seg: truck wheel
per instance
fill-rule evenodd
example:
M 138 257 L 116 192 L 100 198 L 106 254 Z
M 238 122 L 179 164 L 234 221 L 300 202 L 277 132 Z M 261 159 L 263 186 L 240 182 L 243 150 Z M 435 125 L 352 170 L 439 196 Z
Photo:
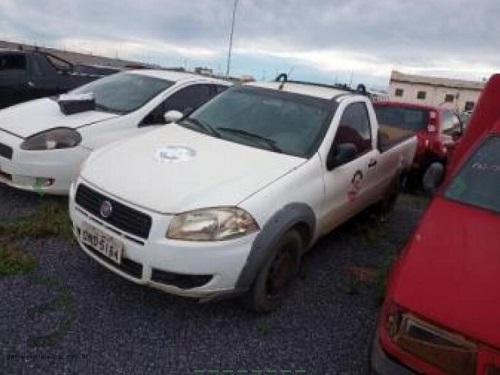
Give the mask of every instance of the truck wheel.
M 298 270 L 300 262 L 300 255 L 302 252 L 302 238 L 296 230 L 289 230 L 280 240 L 260 271 L 251 289 L 246 296 L 245 301 L 245 305 L 250 309 L 259 313 L 266 313 L 272 311 L 278 304 L 289 281 L 294 277 Z
M 432 195 L 441 183 L 443 179 L 444 175 L 444 167 L 443 162 L 439 161 L 434 161 L 429 163 L 422 176 L 422 186 L 425 192 Z

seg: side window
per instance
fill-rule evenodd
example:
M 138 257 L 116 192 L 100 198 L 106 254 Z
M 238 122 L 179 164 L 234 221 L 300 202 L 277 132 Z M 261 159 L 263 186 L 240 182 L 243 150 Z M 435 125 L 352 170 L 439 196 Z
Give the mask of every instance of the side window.
M 367 109 L 365 103 L 360 102 L 349 105 L 345 110 L 341 118 L 337 132 L 334 141 L 334 145 L 338 145 L 344 143 L 353 143 L 356 147 L 358 156 L 372 149 L 372 141 L 371 126 Z
M 450 111 L 445 111 L 441 113 L 443 117 L 442 122 L 441 132 L 444 134 L 451 134 L 455 130 L 458 125 L 459 121 L 457 117 Z
M 0 72 L 4 72 L 16 70 L 26 70 L 26 57 L 23 55 L 12 54 L 12 55 L 7 54 L 3 54 L 1 55 L 0 56 Z
M 185 87 L 170 96 L 150 113 L 142 122 L 140 126 L 164 124 L 164 114 L 169 111 L 174 110 L 184 113 L 192 111 L 209 99 L 212 95 L 213 90 L 212 85 L 202 84 Z
M 176 110 L 185 113 L 189 112 L 195 109 L 209 99 L 212 95 L 212 90 L 211 85 L 203 84 L 198 85 L 193 85 L 186 88 L 182 89 L 175 93 L 167 99 L 164 103 L 164 112 L 172 110 Z
M 229 88 L 228 86 L 218 85 L 214 85 L 215 91 L 215 95 L 217 95 L 223 92 Z

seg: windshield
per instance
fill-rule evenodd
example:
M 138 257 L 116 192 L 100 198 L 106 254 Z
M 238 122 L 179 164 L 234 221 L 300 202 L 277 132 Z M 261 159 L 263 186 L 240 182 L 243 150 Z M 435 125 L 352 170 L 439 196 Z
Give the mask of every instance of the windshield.
M 278 91 L 246 86 L 229 89 L 190 115 L 184 125 L 190 125 L 190 119 L 195 121 L 206 129 L 212 129 L 211 134 L 235 142 L 301 157 L 307 158 L 315 152 L 322 139 L 336 107 L 334 102 L 324 99 Z
M 418 130 L 426 128 L 428 124 L 428 110 L 424 109 L 386 105 L 374 105 L 375 110 L 378 122 L 383 125 L 387 125 L 397 127 Z
M 465 164 L 449 186 L 445 193 L 445 197 L 458 201 L 500 213 L 500 136 L 492 136 L 485 141 Z
M 93 93 L 96 104 L 96 109 L 101 110 L 120 113 L 129 113 L 141 107 L 157 95 L 174 84 L 172 82 L 153 77 L 130 73 L 118 73 L 92 82 L 70 92 L 76 94 Z

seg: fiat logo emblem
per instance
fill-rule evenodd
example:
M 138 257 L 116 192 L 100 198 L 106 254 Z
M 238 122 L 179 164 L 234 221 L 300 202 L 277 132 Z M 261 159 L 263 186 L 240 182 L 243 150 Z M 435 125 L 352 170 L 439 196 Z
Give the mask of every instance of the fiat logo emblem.
M 108 201 L 103 201 L 100 207 L 100 215 L 104 218 L 108 218 L 112 215 L 113 209 L 113 208 L 112 204 Z

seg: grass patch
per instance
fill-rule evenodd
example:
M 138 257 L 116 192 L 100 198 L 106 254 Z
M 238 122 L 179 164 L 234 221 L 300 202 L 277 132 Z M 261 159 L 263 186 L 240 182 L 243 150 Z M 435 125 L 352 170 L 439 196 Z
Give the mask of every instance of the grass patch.
M 399 199 L 398 199 L 400 204 L 406 207 L 418 210 L 422 210 L 426 208 L 430 201 L 432 197 L 423 193 L 417 193 L 413 194 L 400 194 Z
M 0 242 L 0 277 L 16 275 L 28 273 L 35 267 L 37 263 L 35 258 L 17 249 L 15 249 L 8 245 Z
M 257 327 L 260 333 L 264 335 L 267 335 L 270 331 L 271 328 L 269 322 L 266 320 L 262 320 L 257 323 Z
M 38 238 L 56 237 L 68 241 L 74 241 L 71 226 L 71 221 L 69 217 L 67 206 L 64 202 L 56 201 L 42 201 L 33 214 L 18 219 L 12 222 L 0 222 L 0 276 L 6 276 L 24 274 L 29 272 L 36 266 L 37 262 L 34 257 L 14 248 L 12 244 L 25 238 Z
M 3 229 L 0 226 L 0 235 L 3 233 L 8 236 L 16 238 L 31 237 L 36 238 L 57 237 L 69 241 L 73 239 L 71 227 L 71 221 L 68 212 L 67 204 L 60 202 L 43 201 L 34 213 L 28 216 L 21 218 L 14 222 L 6 225 Z

